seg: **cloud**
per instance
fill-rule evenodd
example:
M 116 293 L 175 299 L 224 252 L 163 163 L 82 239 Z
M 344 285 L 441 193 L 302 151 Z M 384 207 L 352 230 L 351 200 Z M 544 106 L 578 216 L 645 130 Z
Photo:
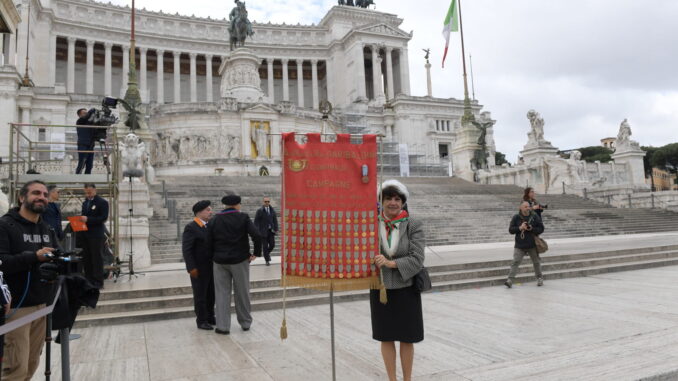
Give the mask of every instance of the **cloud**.
M 475 95 L 496 120 L 495 139 L 498 148 L 514 161 L 526 141 L 529 124 L 525 116 L 528 109 L 535 108 L 545 118 L 545 137 L 561 149 L 599 144 L 601 137 L 616 136 L 619 124 L 625 118 L 629 119 L 635 139 L 643 145 L 660 145 L 678 141 L 678 53 L 674 41 L 678 33 L 678 0 L 630 1 L 608 0 L 573 0 L 564 2 L 535 0 L 475 0 L 461 2 L 467 55 L 472 55 Z M 463 89 L 459 33 L 453 33 L 445 69 L 440 65 L 444 43 L 441 32 L 449 0 L 376 0 L 377 10 L 395 14 L 404 19 L 401 29 L 415 32 L 409 47 L 412 91 L 414 95 L 426 95 L 426 77 L 422 48 L 432 48 L 431 56 L 434 97 L 463 99 Z M 249 0 L 247 4 L 251 19 L 263 23 L 316 24 L 337 1 L 331 0 Z M 232 7 L 232 2 L 157 0 L 138 0 L 138 7 L 204 17 L 225 18 Z M 128 4 L 117 0 L 113 1 L 117 4 Z

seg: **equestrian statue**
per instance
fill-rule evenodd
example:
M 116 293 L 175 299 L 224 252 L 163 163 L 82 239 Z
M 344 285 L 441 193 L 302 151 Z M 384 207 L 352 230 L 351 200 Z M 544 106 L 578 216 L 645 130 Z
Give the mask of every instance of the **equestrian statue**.
M 248 19 L 247 15 L 248 15 L 245 3 L 238 0 L 235 0 L 236 6 L 230 11 L 229 18 L 230 23 L 229 28 L 230 40 L 230 50 L 239 47 L 243 47 L 245 44 L 245 39 L 254 35 L 251 22 Z

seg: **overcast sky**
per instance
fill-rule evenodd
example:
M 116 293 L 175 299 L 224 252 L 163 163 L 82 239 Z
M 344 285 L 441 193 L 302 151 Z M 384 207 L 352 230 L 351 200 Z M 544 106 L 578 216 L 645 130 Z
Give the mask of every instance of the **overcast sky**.
M 462 0 L 466 52 L 472 56 L 476 99 L 496 118 L 495 137 L 497 148 L 513 162 L 526 142 L 529 125 L 525 115 L 531 107 L 540 112 L 545 121 L 545 137 L 561 150 L 599 144 L 602 137 L 616 136 L 621 120 L 628 118 L 635 139 L 643 145 L 663 145 L 678 140 L 678 0 L 581 0 L 559 1 L 529 0 Z M 412 94 L 426 95 L 426 82 L 422 48 L 431 48 L 433 96 L 463 98 L 463 91 L 459 34 L 453 33 L 445 69 L 440 64 L 444 42 L 441 31 L 450 0 L 376 0 L 376 10 L 395 14 L 404 19 L 401 29 L 415 32 L 409 50 Z M 248 0 L 246 4 L 252 20 L 262 22 L 316 24 L 336 2 L 332 0 Z M 216 2 L 212 0 L 136 0 L 137 7 L 203 17 L 224 18 L 233 6 L 231 1 Z M 130 2 L 114 0 L 115 4 L 124 5 Z

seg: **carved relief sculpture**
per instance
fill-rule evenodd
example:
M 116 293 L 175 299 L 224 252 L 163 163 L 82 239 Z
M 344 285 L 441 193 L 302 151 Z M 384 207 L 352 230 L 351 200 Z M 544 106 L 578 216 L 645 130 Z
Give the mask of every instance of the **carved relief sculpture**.
M 128 179 L 131 178 L 139 178 L 143 176 L 143 162 L 146 155 L 146 151 L 145 144 L 139 140 L 139 137 L 133 133 L 128 133 L 120 144 L 120 161 L 122 172 L 122 176 Z

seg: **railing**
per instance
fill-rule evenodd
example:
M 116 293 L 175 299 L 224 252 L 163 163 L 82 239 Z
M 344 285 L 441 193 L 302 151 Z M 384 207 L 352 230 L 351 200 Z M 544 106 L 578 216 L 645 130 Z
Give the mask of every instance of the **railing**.
M 117 139 L 112 127 L 89 126 L 30 124 L 10 123 L 9 155 L 8 162 L 0 164 L 0 173 L 6 176 L 9 190 L 8 195 L 11 204 L 16 204 L 19 188 L 28 181 L 36 179 L 61 185 L 68 190 L 64 201 L 67 205 L 73 198 L 79 198 L 82 194 L 77 192 L 85 182 L 99 183 L 99 194 L 103 197 L 108 197 L 110 208 L 109 222 L 114 240 L 114 253 L 118 254 L 117 238 L 118 234 L 118 159 L 119 155 Z M 78 150 L 76 142 L 66 141 L 67 131 L 75 131 L 78 128 L 106 130 L 106 138 L 95 142 L 99 146 L 86 150 Z M 93 153 L 96 165 L 90 175 L 75 175 L 73 168 L 76 159 L 71 156 L 80 153 Z M 56 159 L 35 160 L 39 155 L 48 155 Z M 46 137 L 57 136 L 56 140 L 40 139 L 42 133 Z

